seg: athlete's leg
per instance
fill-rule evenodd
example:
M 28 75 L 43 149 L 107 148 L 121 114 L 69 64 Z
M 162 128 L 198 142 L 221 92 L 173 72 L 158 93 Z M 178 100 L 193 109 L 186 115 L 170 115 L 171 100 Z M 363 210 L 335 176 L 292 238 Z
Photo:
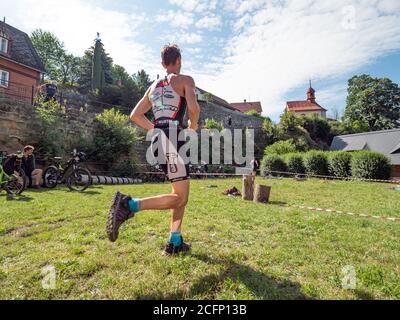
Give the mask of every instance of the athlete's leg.
M 176 182 L 172 184 L 173 193 L 178 194 L 180 194 L 183 199 L 185 199 L 186 200 L 181 203 L 181 206 L 172 209 L 172 213 L 170 229 L 171 232 L 181 232 L 181 228 L 184 214 L 186 206 L 188 201 L 190 189 L 190 184 L 189 180 L 185 180 L 185 181 Z
M 189 194 L 189 180 L 185 180 L 172 183 L 172 193 L 158 196 L 141 199 L 139 201 L 140 205 L 139 206 L 141 211 L 146 210 L 153 210 L 176 209 L 181 208 L 186 206 L 188 200 Z

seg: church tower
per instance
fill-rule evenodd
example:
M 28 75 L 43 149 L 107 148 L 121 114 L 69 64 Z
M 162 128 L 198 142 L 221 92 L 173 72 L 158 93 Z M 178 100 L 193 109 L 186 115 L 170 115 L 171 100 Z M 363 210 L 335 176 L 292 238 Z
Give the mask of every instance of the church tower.
M 312 84 L 310 79 L 310 86 L 307 92 L 307 101 L 309 101 L 311 103 L 316 103 L 316 98 L 315 93 L 316 91 L 312 88 Z

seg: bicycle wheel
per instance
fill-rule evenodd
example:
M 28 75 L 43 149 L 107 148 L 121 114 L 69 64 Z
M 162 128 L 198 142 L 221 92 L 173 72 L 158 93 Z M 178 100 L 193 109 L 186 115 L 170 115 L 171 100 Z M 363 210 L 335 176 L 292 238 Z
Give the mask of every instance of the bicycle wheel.
M 11 175 L 10 179 L 5 186 L 5 189 L 8 194 L 13 195 L 20 195 L 24 191 L 26 187 L 27 181 L 25 173 L 22 169 L 18 169 Z
M 59 172 L 58 168 L 54 166 L 49 166 L 45 171 L 43 177 L 44 182 L 44 186 L 48 188 L 55 188 L 57 185 L 58 184 Z
M 83 168 L 76 168 L 75 170 L 71 171 L 71 173 L 67 176 L 66 181 L 66 183 L 68 187 L 71 191 L 77 191 L 82 192 L 88 188 L 92 183 L 92 180 L 90 172 L 87 169 Z

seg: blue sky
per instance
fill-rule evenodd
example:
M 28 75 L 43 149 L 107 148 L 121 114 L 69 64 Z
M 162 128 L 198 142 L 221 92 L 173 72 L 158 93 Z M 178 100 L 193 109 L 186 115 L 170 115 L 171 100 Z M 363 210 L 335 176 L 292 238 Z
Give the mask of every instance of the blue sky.
M 90 45 L 99 31 L 105 47 L 117 63 L 122 65 L 132 74 L 143 67 L 152 77 L 164 73 L 160 65 L 159 50 L 163 44 L 177 42 L 183 50 L 183 73 L 192 74 L 198 86 L 231 102 L 246 100 L 262 101 L 264 113 L 277 120 L 287 100 L 304 100 L 310 78 L 313 82 L 313 86 L 317 91 L 317 101 L 331 112 L 335 110 L 342 111 L 345 105 L 347 80 L 355 74 L 366 73 L 379 77 L 388 77 L 400 84 L 400 0 L 394 0 L 224 0 L 162 0 L 146 1 L 78 0 L 62 1 L 42 0 L 39 6 L 35 0 L 1 1 L 0 15 L 6 15 L 8 23 L 29 33 L 37 27 L 51 31 L 64 41 L 68 51 L 80 56 Z

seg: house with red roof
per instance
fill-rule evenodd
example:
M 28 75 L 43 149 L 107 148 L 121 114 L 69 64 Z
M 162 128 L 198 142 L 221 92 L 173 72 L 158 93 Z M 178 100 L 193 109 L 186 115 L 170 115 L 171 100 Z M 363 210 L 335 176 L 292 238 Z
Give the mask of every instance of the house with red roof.
M 306 116 L 312 114 L 316 114 L 322 117 L 326 118 L 326 114 L 327 110 L 321 106 L 321 105 L 316 102 L 316 97 L 315 92 L 316 92 L 312 87 L 310 81 L 310 87 L 307 92 L 307 100 L 303 101 L 291 101 L 287 102 L 286 111 L 293 112 L 297 115 L 300 116 Z
M 244 102 L 240 103 L 231 103 L 230 105 L 235 109 L 243 113 L 254 110 L 255 111 L 261 115 L 263 110 L 262 109 L 261 102 L 247 102 L 245 99 Z
M 26 33 L 15 28 L 7 24 L 3 21 L 0 21 L 0 97 L 25 100 L 32 102 L 35 88 L 40 84 L 41 79 L 41 75 L 45 72 L 43 64 L 36 51 L 29 37 Z

